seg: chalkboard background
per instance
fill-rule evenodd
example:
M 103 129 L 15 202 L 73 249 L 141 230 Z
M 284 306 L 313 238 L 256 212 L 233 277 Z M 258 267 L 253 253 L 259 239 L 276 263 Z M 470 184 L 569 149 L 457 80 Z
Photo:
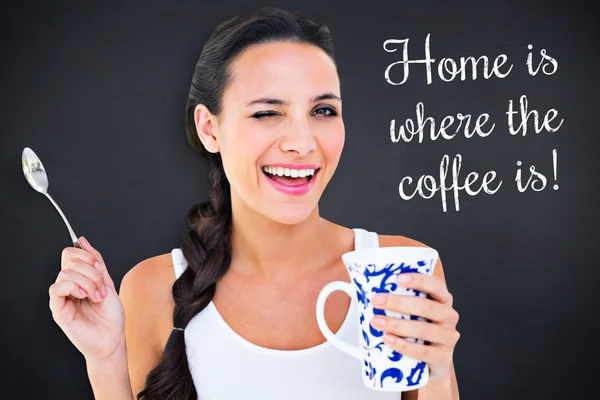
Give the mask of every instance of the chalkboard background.
M 1 303 L 2 392 L 22 393 L 17 398 L 92 399 L 83 358 L 53 322 L 48 306 L 48 288 L 60 270 L 60 252 L 70 244 L 67 230 L 51 203 L 27 185 L 20 168 L 21 151 L 28 145 L 40 156 L 49 175 L 50 191 L 79 236 L 84 235 L 103 253 L 116 282 L 140 260 L 178 248 L 188 207 L 207 198 L 206 166 L 187 144 L 183 130 L 183 110 L 193 68 L 205 40 L 219 21 L 266 4 L 300 12 L 331 27 L 343 86 L 346 144 L 339 167 L 320 203 L 321 215 L 342 225 L 413 237 L 439 250 L 461 320 L 457 328 L 462 335 L 454 354 L 461 399 L 547 399 L 580 398 L 593 390 L 598 368 L 600 326 L 595 310 L 598 281 L 599 168 L 597 163 L 598 71 L 598 29 L 592 8 L 576 1 L 464 1 L 458 2 L 402 1 L 369 2 L 295 1 L 254 2 L 238 1 L 93 2 L 53 3 L 16 2 L 2 11 L 2 60 L 0 114 L 2 277 Z M 423 142 L 402 140 L 397 133 L 409 118 L 417 125 L 416 106 L 422 102 L 425 117 L 433 117 L 437 129 L 446 115 L 472 114 L 471 129 L 478 115 L 488 113 L 487 136 L 466 138 L 462 129 L 453 139 L 431 139 L 427 122 Z M 480 174 L 471 189 L 477 192 L 487 171 L 496 171 L 487 191 L 472 195 L 460 189 L 458 211 L 453 190 L 446 191 L 446 212 L 439 191 L 429 198 L 402 199 L 398 186 L 405 176 L 404 193 L 413 193 L 419 176 L 428 175 L 426 185 L 439 184 L 440 164 L 447 154 L 450 166 L 446 186 L 452 183 L 452 162 L 458 153 L 463 158 L 456 185 L 463 185 L 470 171 Z M 499 55 L 505 55 L 504 78 L 483 76 L 483 63 L 478 63 L 478 77 L 443 81 L 436 68 L 442 58 L 489 57 L 489 69 Z M 384 41 L 408 39 L 409 60 L 423 59 L 428 34 L 433 65 L 430 85 L 424 63 L 412 63 L 405 83 L 394 86 L 384 78 L 387 67 L 403 59 L 401 43 L 384 49 Z M 529 111 L 538 110 L 541 123 L 548 110 L 557 110 L 549 128 L 535 133 L 533 115 L 528 119 L 526 135 L 510 133 L 507 114 L 512 100 L 515 130 L 520 122 L 519 100 L 526 95 Z M 543 61 L 542 52 L 554 59 L 532 76 L 526 62 L 531 51 L 534 71 Z M 403 63 L 392 65 L 389 80 L 398 83 L 403 79 Z M 392 140 L 389 124 L 395 119 L 397 143 Z M 532 164 L 546 179 L 545 188 L 540 177 L 530 173 Z M 456 120 L 446 132 L 456 132 Z

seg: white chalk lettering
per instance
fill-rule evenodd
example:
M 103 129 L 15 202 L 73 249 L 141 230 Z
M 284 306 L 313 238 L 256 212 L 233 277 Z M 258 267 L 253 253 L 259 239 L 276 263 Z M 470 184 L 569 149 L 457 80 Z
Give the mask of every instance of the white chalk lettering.
M 461 191 L 465 191 L 468 195 L 473 196 L 479 194 L 482 190 L 487 194 L 492 195 L 498 191 L 503 181 L 498 182 L 495 188 L 490 188 L 497 176 L 496 171 L 488 171 L 484 176 L 481 183 L 473 187 L 480 176 L 475 172 L 469 173 L 464 180 L 463 185 L 459 184 L 459 178 L 462 160 L 462 155 L 456 154 L 452 162 L 451 184 L 447 187 L 446 179 L 449 167 L 449 155 L 444 155 L 441 161 L 439 171 L 439 181 L 436 181 L 435 177 L 431 175 L 423 175 L 417 180 L 416 187 L 409 193 L 408 188 L 413 182 L 413 178 L 409 176 L 402 178 L 399 184 L 399 195 L 404 200 L 411 200 L 418 193 L 421 198 L 430 199 L 439 191 L 443 212 L 447 212 L 446 191 L 452 191 L 454 198 L 454 206 L 456 211 L 460 210 L 459 196 Z
M 439 60 L 437 67 L 437 75 L 442 81 L 451 82 L 459 75 L 461 81 L 465 81 L 470 71 L 470 80 L 476 80 L 480 75 L 485 79 L 489 79 L 493 77 L 504 78 L 509 74 L 513 66 L 511 63 L 503 72 L 501 69 L 509 58 L 504 54 L 500 54 L 494 58 L 493 66 L 490 70 L 490 61 L 488 57 L 484 55 L 477 57 L 472 56 L 460 57 L 458 64 L 454 59 L 445 57 Z M 383 47 L 386 52 L 392 53 L 398 50 L 393 45 L 402 45 L 402 60 L 394 62 L 388 65 L 384 72 L 384 77 L 387 82 L 392 85 L 402 85 L 408 80 L 410 73 L 410 64 L 424 64 L 426 69 L 426 81 L 429 86 L 433 82 L 432 71 L 432 65 L 436 60 L 431 57 L 430 38 L 430 34 L 426 35 L 424 48 L 425 58 L 421 59 L 410 59 L 408 50 L 409 39 L 389 39 L 384 41 Z M 391 70 L 397 65 L 402 65 L 402 79 L 399 81 L 392 80 L 390 76 Z M 545 50 L 543 56 L 550 60 L 550 57 L 545 57 Z M 481 61 L 481 68 L 478 67 Z
M 476 118 L 473 128 L 471 129 L 471 114 L 456 113 L 456 118 L 450 115 L 443 118 L 441 123 L 437 130 L 435 120 L 432 116 L 425 117 L 424 104 L 420 101 L 416 106 L 416 122 L 409 118 L 407 118 L 404 124 L 400 126 L 396 133 L 396 120 L 392 119 L 390 123 L 390 138 L 393 143 L 397 143 L 401 140 L 405 142 L 411 142 L 416 136 L 418 143 L 422 143 L 425 138 L 425 131 L 428 124 L 429 126 L 429 140 L 434 141 L 441 137 L 447 140 L 453 139 L 455 135 L 462 131 L 462 135 L 469 139 L 476 135 L 480 137 L 488 137 L 495 127 L 494 123 L 490 126 L 485 125 L 489 122 L 489 114 L 483 113 Z M 452 134 L 448 131 L 455 121 L 458 121 L 458 125 Z
M 527 62 L 528 71 L 530 75 L 534 76 L 538 73 L 541 68 L 545 75 L 552 75 L 557 71 L 558 67 L 558 63 L 556 59 L 548 55 L 545 49 L 540 50 L 540 54 L 542 57 L 538 64 L 537 68 L 534 69 L 533 64 L 533 56 L 531 51 L 528 53 Z M 529 44 L 527 49 L 532 50 L 533 46 Z
M 535 132 L 539 133 L 545 130 L 549 132 L 557 132 L 565 119 L 561 119 L 557 126 L 551 126 L 550 124 L 558 115 L 558 111 L 555 109 L 551 109 L 545 114 L 543 122 L 540 126 L 539 112 L 535 110 L 528 111 L 528 101 L 526 96 L 522 95 L 520 98 L 520 111 L 513 110 L 513 101 L 509 99 L 509 105 L 507 113 L 509 131 L 511 135 L 516 135 L 521 132 L 524 137 L 527 132 L 528 122 L 530 117 L 533 116 L 533 123 Z M 520 121 L 519 125 L 515 128 L 514 123 L 514 118 L 519 113 Z

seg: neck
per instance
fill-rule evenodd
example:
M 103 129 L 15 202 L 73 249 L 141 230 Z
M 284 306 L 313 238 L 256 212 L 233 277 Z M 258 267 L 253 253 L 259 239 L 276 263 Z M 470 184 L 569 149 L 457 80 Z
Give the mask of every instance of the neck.
M 264 217 L 238 202 L 232 201 L 232 259 L 231 268 L 243 273 L 256 274 L 265 278 L 281 280 L 287 280 L 308 273 L 326 265 L 331 260 L 332 251 L 337 247 L 334 242 L 334 225 L 319 216 L 318 205 L 306 219 L 297 224 L 283 224 Z

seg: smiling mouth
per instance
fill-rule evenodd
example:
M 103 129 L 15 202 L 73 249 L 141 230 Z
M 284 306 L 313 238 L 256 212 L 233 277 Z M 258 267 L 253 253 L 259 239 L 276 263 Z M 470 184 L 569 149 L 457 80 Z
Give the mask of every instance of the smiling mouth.
M 300 186 L 305 184 L 313 180 L 320 170 L 318 167 L 313 174 L 309 176 L 301 177 L 284 176 L 274 175 L 266 172 L 262 170 L 263 174 L 269 179 L 276 182 L 284 185 L 293 186 Z

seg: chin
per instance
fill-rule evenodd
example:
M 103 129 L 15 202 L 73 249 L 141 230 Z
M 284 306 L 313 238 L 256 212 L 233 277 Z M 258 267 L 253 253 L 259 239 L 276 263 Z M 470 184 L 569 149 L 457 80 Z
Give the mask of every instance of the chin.
M 272 209 L 266 210 L 265 215 L 272 220 L 279 223 L 287 225 L 293 225 L 301 223 L 306 220 L 310 216 L 314 209 L 307 206 L 294 206 L 292 207 L 282 207 L 277 210 Z

